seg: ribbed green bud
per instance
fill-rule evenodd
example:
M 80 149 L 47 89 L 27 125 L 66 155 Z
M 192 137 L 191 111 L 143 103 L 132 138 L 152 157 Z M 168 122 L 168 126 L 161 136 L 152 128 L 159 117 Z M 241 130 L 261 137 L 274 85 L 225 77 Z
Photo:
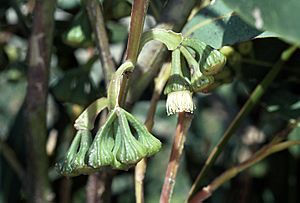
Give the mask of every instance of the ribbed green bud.
M 200 66 L 201 72 L 205 75 L 213 75 L 223 70 L 225 63 L 226 65 L 226 58 L 222 53 L 217 50 L 213 50 L 211 51 L 207 51 L 208 56 L 207 57 L 203 66 Z M 205 56 L 205 54 L 203 57 L 203 61 Z M 201 62 L 200 63 L 201 65 Z
M 195 75 L 192 76 L 192 80 L 191 85 L 194 92 L 202 92 L 214 83 L 214 77 L 212 76 L 205 76 L 203 75 L 199 76 L 195 74 Z
M 94 168 L 101 168 L 99 167 L 110 165 L 113 161 L 113 155 L 112 151 L 114 146 L 113 131 L 113 123 L 116 118 L 116 114 L 113 110 L 108 117 L 105 123 L 99 130 L 96 135 L 88 153 L 88 164 Z
M 74 168 L 74 171 L 79 174 L 88 174 L 94 171 L 93 169 L 86 164 L 86 155 L 92 142 L 92 137 L 90 131 L 86 130 L 81 130 L 81 137 L 80 146 L 78 152 L 74 158 L 73 164 Z
M 214 77 L 212 76 L 206 76 L 200 71 L 200 67 L 198 63 L 194 57 L 190 52 L 190 50 L 182 46 L 180 49 L 181 52 L 185 58 L 189 66 L 191 74 L 191 85 L 193 92 L 201 92 L 214 83 Z
M 139 143 L 140 142 L 146 148 L 148 157 L 153 155 L 158 152 L 161 148 L 161 142 L 149 132 L 143 123 L 142 123 L 138 120 L 131 114 L 128 112 L 124 110 L 126 117 L 128 120 L 131 127 L 136 131 Z
M 215 75 L 214 76 L 214 82 L 208 86 L 201 90 L 201 92 L 206 93 L 213 91 L 213 90 L 222 85 L 227 83 L 231 83 L 233 79 L 232 73 L 230 69 L 227 67 L 225 67 L 221 72 Z
M 212 91 L 218 87 L 222 85 L 223 85 L 223 83 L 218 81 L 215 81 L 215 82 L 208 86 L 200 92 L 204 93 L 208 93 Z
M 113 124 L 114 136 L 115 140 L 115 144 L 113 149 L 113 153 L 114 157 L 112 164 L 111 164 L 114 169 L 123 170 L 127 170 L 133 165 L 124 164 L 117 160 L 116 156 L 118 151 L 121 146 L 122 134 L 121 129 L 119 125 L 118 119 L 116 119 Z
M 179 75 L 170 75 L 168 81 L 164 90 L 164 94 L 166 94 L 166 95 L 172 92 L 183 91 L 187 91 L 191 90 L 190 84 L 189 83 L 183 76 Z
M 87 174 L 94 171 L 93 170 L 93 169 L 86 165 L 85 160 L 86 153 L 89 148 L 91 141 L 91 133 L 87 130 L 78 130 L 67 153 L 67 155 L 64 160 L 57 164 L 57 166 L 61 174 L 67 176 L 76 176 L 80 174 Z
M 120 108 L 118 108 L 118 120 L 122 138 L 121 137 L 121 142 L 120 142 L 118 147 L 116 142 L 115 147 L 119 148 L 117 149 L 116 156 L 117 160 L 124 164 L 134 164 L 136 163 L 143 158 L 147 156 L 147 151 L 145 147 L 140 143 L 136 140 L 136 139 L 132 134 L 126 117 L 124 111 Z
M 172 53 L 171 72 L 171 73 L 165 88 L 164 90 L 164 94 L 168 94 L 172 92 L 181 91 L 190 90 L 190 86 L 189 82 L 183 75 L 181 64 L 181 54 L 179 49 L 175 49 Z
M 191 48 L 196 52 L 197 59 L 201 72 L 205 75 L 213 75 L 221 71 L 223 68 L 226 62 L 226 57 L 220 52 L 219 51 L 214 49 L 210 46 L 199 40 L 189 38 L 185 38 L 182 43 L 183 46 Z
M 113 155 L 112 150 L 114 145 L 114 141 L 112 136 L 112 130 L 110 129 L 104 131 L 102 127 L 97 133 L 92 146 L 89 151 L 88 156 L 88 164 L 94 168 L 99 168 L 103 166 L 106 166 L 111 164 L 113 160 Z
M 70 147 L 69 148 L 66 157 L 56 165 L 58 169 L 61 174 L 67 176 L 71 176 L 73 172 L 74 168 L 73 162 L 74 158 L 76 155 L 79 145 L 81 137 L 80 133 L 78 131 L 73 140 Z

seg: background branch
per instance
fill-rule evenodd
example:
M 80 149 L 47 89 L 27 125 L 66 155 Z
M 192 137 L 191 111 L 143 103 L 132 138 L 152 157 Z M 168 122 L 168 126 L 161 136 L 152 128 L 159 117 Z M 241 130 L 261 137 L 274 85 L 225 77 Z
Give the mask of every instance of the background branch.
M 243 162 L 227 170 L 219 176 L 213 180 L 210 184 L 205 187 L 201 188 L 203 189 L 195 195 L 193 197 L 189 202 L 192 203 L 200 203 L 206 199 L 211 196 L 214 191 L 227 181 L 231 179 L 241 172 L 267 157 L 272 154 L 286 149 L 292 146 L 300 144 L 300 141 L 288 141 L 280 142 L 284 139 L 289 135 L 294 128 L 298 126 L 299 122 L 295 122 L 291 124 L 287 127 L 287 128 L 276 134 L 270 143 L 262 148 L 251 156 L 250 158 Z
M 43 203 L 52 201 L 53 196 L 50 190 L 50 185 L 48 177 L 48 158 L 46 154 L 46 138 L 47 134 L 46 119 L 46 113 L 48 89 L 48 79 L 53 37 L 54 21 L 55 0 L 37 0 L 35 4 L 33 24 L 31 35 L 29 42 L 28 57 L 28 82 L 27 93 L 25 101 L 25 116 L 26 128 L 25 132 L 26 136 L 27 158 L 27 171 L 26 177 L 29 184 L 27 184 L 27 188 L 29 202 L 36 203 Z
M 17 157 L 14 150 L 4 141 L 1 138 L 0 141 L 0 151 L 3 156 L 5 159 L 9 164 L 13 170 L 17 175 L 23 184 L 24 184 L 25 171 L 22 166 Z
M 286 61 L 288 60 L 297 48 L 296 46 L 292 46 L 282 53 L 281 57 L 278 61 L 272 68 L 262 81 L 260 82 L 251 94 L 247 101 L 226 130 L 223 136 L 216 146 L 212 150 L 207 159 L 204 166 L 201 170 L 193 184 L 188 195 L 189 199 L 198 188 L 200 183 L 203 179 L 209 168 L 213 165 L 225 146 L 236 130 L 239 126 L 242 121 L 259 101 L 262 96 L 275 78 L 276 77 Z
M 105 83 L 107 87 L 112 76 L 116 69 L 110 50 L 108 37 L 105 26 L 102 7 L 97 0 L 85 0 L 85 5 L 93 31 L 95 34 L 96 40 L 96 44 L 100 60 L 104 74 Z M 89 175 L 86 188 L 87 200 L 88 203 L 95 203 L 102 202 L 109 203 L 111 194 L 111 187 L 113 176 L 112 169 L 108 169 Z M 102 122 L 106 119 L 106 115 L 102 114 L 101 118 Z
M 116 68 L 110 51 L 108 38 L 107 33 L 105 28 L 105 24 L 102 9 L 97 0 L 85 0 L 85 6 L 89 17 L 90 23 L 92 27 L 95 34 L 96 40 L 96 44 L 98 51 L 101 64 L 102 62 L 103 71 L 105 76 L 105 80 L 106 84 L 108 84 L 112 75 L 114 72 Z

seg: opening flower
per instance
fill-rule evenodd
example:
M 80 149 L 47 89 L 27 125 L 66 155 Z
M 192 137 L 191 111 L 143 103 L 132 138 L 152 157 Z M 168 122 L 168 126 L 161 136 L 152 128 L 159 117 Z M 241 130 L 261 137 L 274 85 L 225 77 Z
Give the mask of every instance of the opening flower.
M 194 107 L 195 109 L 194 104 L 192 98 L 192 92 L 191 92 L 187 90 L 183 91 L 178 91 L 169 93 L 167 98 L 166 105 L 167 109 L 167 114 L 170 115 L 180 112 L 186 112 L 193 113 Z
M 181 62 L 181 53 L 179 49 L 180 48 L 176 49 L 172 52 L 172 61 L 171 74 L 168 81 L 164 91 L 165 94 L 167 94 L 166 110 L 168 115 L 170 115 L 181 112 L 186 112 L 193 113 L 194 107 L 195 109 L 194 104 L 192 99 L 192 95 L 190 83 L 189 81 L 183 74 Z

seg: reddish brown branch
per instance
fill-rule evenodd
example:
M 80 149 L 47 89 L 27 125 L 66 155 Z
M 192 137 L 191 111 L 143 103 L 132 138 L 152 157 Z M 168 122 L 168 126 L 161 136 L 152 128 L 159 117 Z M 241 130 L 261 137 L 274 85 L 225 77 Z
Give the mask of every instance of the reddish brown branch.
M 133 3 L 131 12 L 131 16 L 130 29 L 127 47 L 126 54 L 126 59 L 130 60 L 135 64 L 137 60 L 141 35 L 142 35 L 145 17 L 147 12 L 149 1 L 150 0 L 134 0 Z
M 175 183 L 176 178 L 181 156 L 183 151 L 186 135 L 191 123 L 192 117 L 191 115 L 187 113 L 182 112 L 178 114 L 178 121 L 177 125 L 174 139 L 171 153 L 167 169 L 163 187 L 162 192 L 160 198 L 160 203 L 169 203 L 171 199 L 172 194 Z

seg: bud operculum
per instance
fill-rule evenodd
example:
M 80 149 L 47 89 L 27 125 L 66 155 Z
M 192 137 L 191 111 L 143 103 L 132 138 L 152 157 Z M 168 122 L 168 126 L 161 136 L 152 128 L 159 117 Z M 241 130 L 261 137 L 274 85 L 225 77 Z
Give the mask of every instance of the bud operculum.
M 148 131 L 144 124 L 143 124 L 132 115 L 126 111 L 124 110 L 126 116 L 131 126 L 136 131 L 138 139 L 139 142 L 146 148 L 148 157 L 153 155 L 158 152 L 161 148 L 161 142 Z
M 77 174 L 88 174 L 94 171 L 93 169 L 86 164 L 86 155 L 88 151 L 92 141 L 92 139 L 90 131 L 86 130 L 82 130 L 81 133 L 81 137 L 80 146 L 78 152 L 74 158 L 73 165 L 75 170 Z
M 196 92 L 200 92 L 207 88 L 212 84 L 213 84 L 214 80 L 213 76 L 206 76 L 201 72 L 200 67 L 198 63 L 194 57 L 193 57 L 188 48 L 182 47 L 180 47 L 180 50 L 183 55 L 185 58 L 190 68 L 191 76 L 191 86 L 193 91 Z
M 112 151 L 114 144 L 114 142 L 112 132 L 113 123 L 116 118 L 116 114 L 114 110 L 108 117 L 105 123 L 99 130 L 97 133 L 88 153 L 88 164 L 94 168 L 99 168 L 103 166 L 106 166 L 111 164 L 113 160 L 113 155 Z
M 119 109 L 118 114 L 119 128 L 120 126 L 121 134 L 122 138 L 116 154 L 116 156 L 117 160 L 124 164 L 134 164 L 136 163 L 143 158 L 147 156 L 147 151 L 145 147 L 140 143 L 136 139 L 132 134 L 126 117 L 125 114 L 122 109 Z
M 205 75 L 213 75 L 221 71 L 223 68 L 226 62 L 226 58 L 222 53 L 217 50 L 213 49 L 212 47 L 197 39 L 185 38 L 182 43 L 183 46 L 188 47 L 192 49 L 197 53 L 198 57 L 199 58 L 195 60 L 198 62 L 201 72 Z
M 116 119 L 113 124 L 113 125 L 114 136 L 115 142 L 113 150 L 113 161 L 111 165 L 114 169 L 123 170 L 128 170 L 129 167 L 131 167 L 131 165 L 124 164 L 117 160 L 116 155 L 117 157 L 117 153 L 121 145 L 122 135 L 121 129 L 119 125 L 118 119 Z
M 70 176 L 72 173 L 74 169 L 73 165 L 73 161 L 75 156 L 77 152 L 81 137 L 78 131 L 73 140 L 65 158 L 57 164 L 57 167 L 61 174 L 66 176 Z
M 60 172 L 62 174 L 66 176 L 74 176 L 78 175 L 82 173 L 85 174 L 89 173 L 93 171 L 90 167 L 85 164 L 85 159 L 86 153 L 89 148 L 91 141 L 91 135 L 89 131 L 87 130 L 78 130 L 76 134 L 74 139 L 67 153 L 67 155 L 63 161 L 62 161 L 57 165 Z

